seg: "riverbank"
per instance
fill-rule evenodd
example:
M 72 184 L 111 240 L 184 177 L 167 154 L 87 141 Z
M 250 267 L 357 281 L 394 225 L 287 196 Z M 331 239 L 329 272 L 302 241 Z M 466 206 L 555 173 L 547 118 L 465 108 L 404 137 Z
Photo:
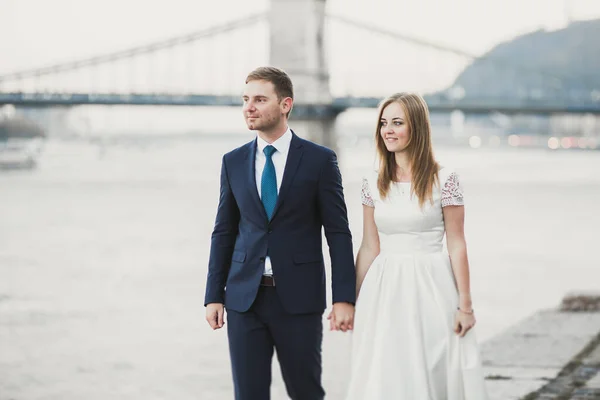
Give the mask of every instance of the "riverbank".
M 574 293 L 566 296 L 556 309 L 542 310 L 521 321 L 502 333 L 482 344 L 482 352 L 487 384 L 491 400 L 542 400 L 600 399 L 600 294 L 588 293 Z

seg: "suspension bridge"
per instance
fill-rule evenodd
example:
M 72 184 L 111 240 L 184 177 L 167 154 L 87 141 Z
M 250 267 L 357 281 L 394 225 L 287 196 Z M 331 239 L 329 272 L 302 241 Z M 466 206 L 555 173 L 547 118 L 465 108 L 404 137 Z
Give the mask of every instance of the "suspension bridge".
M 485 114 L 491 113 L 549 115 L 565 113 L 600 115 L 600 89 L 586 88 L 575 95 L 563 89 L 570 78 L 528 70 L 505 60 L 495 60 L 469 53 L 458 48 L 444 45 L 326 12 L 324 0 L 271 0 L 269 11 L 217 26 L 209 27 L 187 34 L 107 54 L 0 75 L 0 104 L 33 107 L 69 107 L 81 105 L 236 106 L 242 105 L 240 95 L 246 73 L 260 65 L 274 65 L 285 69 L 295 82 L 296 98 L 293 118 L 310 122 L 312 131 L 318 131 L 317 140 L 326 136 L 335 117 L 348 108 L 375 108 L 383 96 L 399 90 L 413 90 L 424 93 L 431 111 L 448 111 L 460 110 L 466 113 Z M 456 96 L 449 86 L 453 76 L 471 64 L 482 60 L 495 71 L 510 69 L 519 74 L 534 74 L 541 86 L 535 91 L 510 97 L 502 94 L 474 95 L 468 93 Z M 345 29 L 344 37 L 336 39 L 336 27 Z M 383 56 L 392 47 L 397 57 Z M 334 75 L 330 70 L 343 71 Z

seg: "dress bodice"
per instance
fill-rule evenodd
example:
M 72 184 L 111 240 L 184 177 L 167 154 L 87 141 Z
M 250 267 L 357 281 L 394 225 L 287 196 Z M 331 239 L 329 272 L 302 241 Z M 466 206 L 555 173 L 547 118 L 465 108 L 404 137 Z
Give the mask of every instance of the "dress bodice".
M 422 208 L 416 196 L 411 193 L 411 184 L 403 182 L 392 183 L 387 197 L 382 199 L 377 188 L 377 174 L 373 173 L 363 179 L 361 194 L 362 204 L 375 208 L 375 222 L 379 233 L 380 247 L 381 252 L 394 253 L 433 253 L 442 251 L 445 230 L 442 209 L 447 206 L 460 206 L 464 205 L 463 195 L 457 174 L 447 168 L 442 168 L 438 173 L 439 180 L 438 184 L 434 185 L 432 202 L 426 201 Z

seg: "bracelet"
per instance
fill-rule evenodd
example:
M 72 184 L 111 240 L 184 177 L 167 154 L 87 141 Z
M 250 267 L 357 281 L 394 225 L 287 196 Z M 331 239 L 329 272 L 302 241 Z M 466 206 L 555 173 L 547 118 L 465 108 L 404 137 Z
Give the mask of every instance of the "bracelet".
M 474 313 L 474 309 L 472 309 L 469 311 L 465 311 L 463 310 L 459 307 L 457 307 L 457 310 L 465 314 L 473 315 Z

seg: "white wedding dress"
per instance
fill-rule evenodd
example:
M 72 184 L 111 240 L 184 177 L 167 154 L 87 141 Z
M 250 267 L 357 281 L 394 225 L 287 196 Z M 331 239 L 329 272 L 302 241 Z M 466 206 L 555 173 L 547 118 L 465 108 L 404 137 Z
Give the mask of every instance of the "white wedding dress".
M 463 206 L 463 195 L 456 173 L 443 167 L 439 172 L 439 187 L 434 186 L 433 204 L 426 202 L 424 208 L 420 208 L 417 198 L 410 195 L 410 183 L 393 183 L 387 198 L 382 200 L 377 189 L 377 177 L 375 173 L 363 180 L 362 191 L 362 203 L 373 208 L 380 239 L 380 253 L 370 267 L 362 285 L 357 302 L 352 338 L 351 373 L 346 400 L 488 400 L 483 375 L 479 351 L 474 328 L 461 338 L 452 331 L 458 302 L 458 295 L 448 253 L 443 251 L 444 225 L 442 208 L 451 205 Z

